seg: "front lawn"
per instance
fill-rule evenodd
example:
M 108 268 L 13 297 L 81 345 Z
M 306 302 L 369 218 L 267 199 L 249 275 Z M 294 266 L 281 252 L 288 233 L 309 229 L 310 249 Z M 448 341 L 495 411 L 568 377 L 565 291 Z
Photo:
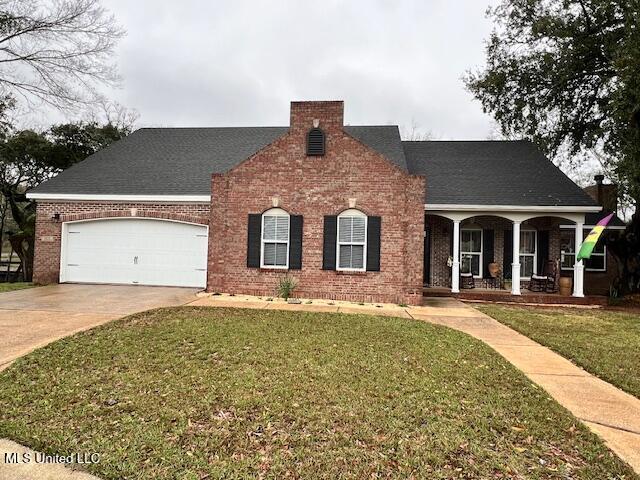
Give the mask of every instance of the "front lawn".
M 5 282 L 0 282 L 0 293 L 16 290 L 34 287 L 35 285 L 29 282 L 15 282 L 11 283 Z
M 88 469 L 105 479 L 304 478 L 422 478 L 631 479 L 637 476 L 567 412 L 486 345 L 456 331 L 408 319 L 349 315 L 253 310 L 185 307 L 144 312 L 54 343 L 21 359 L 0 375 L 0 435 L 50 453 L 100 452 L 102 461 Z
M 640 315 L 633 313 L 612 312 L 604 310 L 556 309 L 551 310 L 541 308 L 488 305 L 476 307 L 483 312 L 564 356 L 591 373 L 640 398 Z

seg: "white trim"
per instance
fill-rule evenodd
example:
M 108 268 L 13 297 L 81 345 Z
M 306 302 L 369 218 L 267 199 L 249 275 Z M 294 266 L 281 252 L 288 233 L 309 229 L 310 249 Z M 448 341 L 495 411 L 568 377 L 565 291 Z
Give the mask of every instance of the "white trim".
M 477 226 L 473 226 L 467 227 L 462 226 L 460 229 L 460 239 L 464 231 L 479 231 L 480 233 L 481 247 L 479 252 L 463 252 L 461 247 L 459 252 L 460 258 L 460 271 L 462 264 L 462 258 L 463 254 L 475 256 L 479 256 L 479 275 L 473 277 L 476 279 L 483 279 L 484 247 L 484 239 L 483 228 Z M 462 245 L 462 240 L 459 244 Z
M 512 289 L 511 291 L 512 295 L 521 295 L 521 277 L 520 273 L 521 269 L 520 258 L 521 222 L 517 221 L 513 221 L 512 238 Z
M 212 200 L 210 195 L 122 195 L 100 194 L 64 194 L 42 193 L 33 193 L 27 192 L 27 198 L 35 200 L 49 200 L 72 201 L 96 201 L 137 202 L 173 202 L 180 203 L 184 202 L 189 203 L 208 203 Z
M 538 231 L 533 227 L 529 225 L 522 225 L 519 234 L 521 238 L 524 232 L 532 232 L 535 234 L 534 239 L 534 254 L 519 252 L 519 262 L 521 266 L 525 265 L 520 261 L 520 256 L 526 256 L 533 257 L 532 274 L 533 275 L 537 274 L 537 266 L 538 244 Z M 526 280 L 532 278 L 529 276 L 521 276 L 521 280 Z M 522 249 L 523 243 L 521 240 L 520 243 L 519 248 Z
M 166 218 L 162 218 L 147 216 L 111 216 L 107 217 L 103 217 L 84 219 L 64 221 L 61 223 L 64 225 L 69 224 L 82 223 L 105 220 L 129 220 L 133 219 L 140 220 L 153 220 L 167 222 L 183 223 L 188 224 L 194 225 L 205 226 L 208 228 L 207 224 L 186 221 Z
M 604 228 L 607 230 L 625 230 L 627 226 L 610 226 L 608 225 Z M 573 230 L 575 227 L 575 225 L 566 225 L 562 224 L 558 226 L 561 229 L 569 229 Z M 593 229 L 597 225 L 584 225 L 584 228 L 589 230 Z
M 336 271 L 357 272 L 362 272 L 366 271 L 367 265 L 367 241 L 368 217 L 362 211 L 355 209 L 348 209 L 338 215 L 336 221 L 337 225 L 336 232 Z M 360 217 L 364 218 L 364 241 L 362 244 L 353 242 L 341 243 L 340 240 L 340 217 Z M 355 246 L 363 245 L 363 264 L 362 268 L 340 268 L 340 245 L 348 245 Z
M 572 213 L 581 212 L 598 212 L 602 210 L 602 206 L 533 206 L 511 205 L 489 205 L 467 204 L 424 204 L 425 210 L 430 211 L 444 210 L 445 211 L 501 211 L 524 212 L 561 212 Z
M 260 268 L 265 269 L 276 269 L 287 270 L 289 266 L 290 230 L 290 214 L 287 212 L 279 208 L 273 208 L 264 212 L 261 217 L 261 235 Z M 285 217 L 286 215 L 288 222 L 287 230 L 288 236 L 286 242 L 281 240 L 274 239 L 266 240 L 264 238 L 264 221 L 265 217 Z M 264 249 L 265 243 L 272 244 L 286 244 L 286 261 L 285 265 L 264 265 Z
M 592 253 L 591 256 L 602 256 L 604 259 L 604 269 L 591 268 L 587 268 L 585 264 L 585 271 L 590 272 L 602 273 L 606 273 L 607 271 L 607 256 L 605 252 L 605 254 L 599 253 Z M 562 267 L 561 265 L 561 270 L 564 271 L 572 271 L 575 269 L 572 267 Z M 567 254 L 574 257 L 574 263 L 575 261 L 575 253 L 571 254 Z
M 573 292 L 573 296 L 578 297 L 584 297 L 584 264 L 582 260 L 578 260 L 576 254 L 576 260 L 573 273 L 574 278 L 573 285 L 574 289 Z M 582 222 L 575 225 L 575 237 L 574 244 L 576 247 L 576 252 L 580 253 L 577 246 L 582 244 L 584 236 L 584 223 Z

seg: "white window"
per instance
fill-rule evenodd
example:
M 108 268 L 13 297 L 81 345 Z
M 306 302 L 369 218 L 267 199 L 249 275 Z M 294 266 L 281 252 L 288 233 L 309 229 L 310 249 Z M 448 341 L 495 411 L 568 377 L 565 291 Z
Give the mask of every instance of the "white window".
M 361 212 L 357 210 L 351 209 L 345 211 L 337 217 L 337 270 L 360 271 L 366 271 L 366 243 L 367 217 Z
M 460 254 L 460 273 L 472 273 L 474 277 L 480 278 L 482 275 L 482 260 L 483 248 L 482 229 L 478 228 L 463 228 L 461 231 Z
M 563 229 L 560 234 L 561 252 L 561 262 L 560 262 L 562 270 L 573 270 L 574 265 L 576 256 L 575 245 L 575 230 L 567 230 Z
M 537 231 L 530 229 L 524 229 L 520 231 L 520 255 L 519 255 L 521 267 L 521 279 L 530 278 L 533 274 L 537 273 L 537 247 Z
M 265 212 L 262 216 L 261 260 L 261 268 L 288 268 L 290 218 L 288 213 L 281 209 L 274 208 Z
M 575 236 L 575 229 L 561 229 L 561 268 L 564 270 L 573 270 L 576 259 Z M 606 247 L 601 239 L 593 249 L 590 259 L 582 260 L 587 271 L 606 272 Z M 588 227 L 583 233 L 583 240 L 589 234 L 590 230 Z

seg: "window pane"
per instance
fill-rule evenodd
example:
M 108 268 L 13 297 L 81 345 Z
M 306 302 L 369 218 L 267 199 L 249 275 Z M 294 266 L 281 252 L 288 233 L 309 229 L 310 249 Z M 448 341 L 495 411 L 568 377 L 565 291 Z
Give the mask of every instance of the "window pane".
M 575 261 L 575 253 L 571 252 L 572 253 L 566 252 L 562 252 L 561 255 L 561 268 L 573 268 Z
M 339 241 L 342 243 L 347 243 L 351 242 L 351 238 L 352 222 L 353 217 L 339 217 Z
M 479 276 L 480 268 L 480 256 L 478 255 L 473 255 L 471 259 L 471 264 L 472 272 L 474 276 Z
M 476 230 L 471 232 L 471 241 L 472 249 L 469 251 L 476 252 L 481 252 L 482 244 L 482 232 L 478 230 Z
M 341 245 L 339 248 L 339 268 L 351 268 L 351 245 Z
M 364 247 L 361 245 L 354 245 L 351 247 L 352 251 L 351 268 L 361 269 L 364 268 Z
M 288 241 L 289 237 L 289 218 L 286 216 L 277 216 L 276 219 L 276 239 L 282 241 Z
M 364 247 L 360 245 L 341 245 L 339 249 L 339 268 L 344 268 L 346 269 L 351 268 L 356 269 L 360 269 L 364 268 Z
M 480 255 L 472 254 L 463 254 L 461 257 L 460 273 L 471 273 L 475 276 L 479 276 L 480 268 Z
M 461 235 L 461 245 L 460 250 L 464 252 L 470 252 L 472 247 L 471 234 L 471 232 L 469 231 L 462 230 Z
M 287 266 L 287 243 L 264 243 L 263 262 L 264 266 Z
M 276 244 L 276 265 L 279 266 L 286 266 L 287 264 L 287 244 L 283 243 L 278 243 L 280 244 Z
M 561 250 L 568 253 L 575 253 L 574 244 L 575 237 L 572 231 L 565 230 L 561 230 L 561 235 L 560 240 L 561 246 Z
M 460 250 L 463 252 L 471 252 L 480 253 L 482 246 L 482 231 L 478 230 L 461 230 L 461 246 Z
M 463 273 L 470 273 L 471 271 L 471 255 L 466 254 L 462 254 L 461 259 L 460 272 Z
M 604 270 L 605 266 L 605 259 L 604 255 L 595 255 L 593 253 L 590 259 L 585 259 L 584 262 L 585 268 L 590 269 Z
M 535 242 L 536 232 L 532 231 L 521 231 L 520 236 L 520 253 L 535 253 Z
M 263 227 L 264 225 L 263 238 L 265 240 L 275 240 L 276 236 L 276 217 L 272 216 L 263 216 Z
M 275 265 L 276 257 L 276 244 L 270 243 L 264 243 L 263 264 L 266 266 L 271 266 Z
M 533 271 L 534 257 L 530 255 L 520 255 L 521 271 L 521 277 L 529 277 L 533 275 Z
M 352 229 L 353 227 L 352 236 L 352 241 L 359 243 L 364 243 L 366 238 L 365 225 L 365 217 L 352 217 Z

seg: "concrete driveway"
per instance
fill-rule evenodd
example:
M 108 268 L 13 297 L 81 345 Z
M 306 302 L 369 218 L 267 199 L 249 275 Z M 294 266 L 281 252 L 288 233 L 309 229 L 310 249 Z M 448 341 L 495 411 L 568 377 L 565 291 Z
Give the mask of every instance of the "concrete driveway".
M 0 293 L 0 371 L 7 367 L 13 360 L 35 349 L 58 339 L 123 316 L 150 309 L 160 307 L 184 305 L 195 300 L 198 289 L 166 287 L 61 284 Z

